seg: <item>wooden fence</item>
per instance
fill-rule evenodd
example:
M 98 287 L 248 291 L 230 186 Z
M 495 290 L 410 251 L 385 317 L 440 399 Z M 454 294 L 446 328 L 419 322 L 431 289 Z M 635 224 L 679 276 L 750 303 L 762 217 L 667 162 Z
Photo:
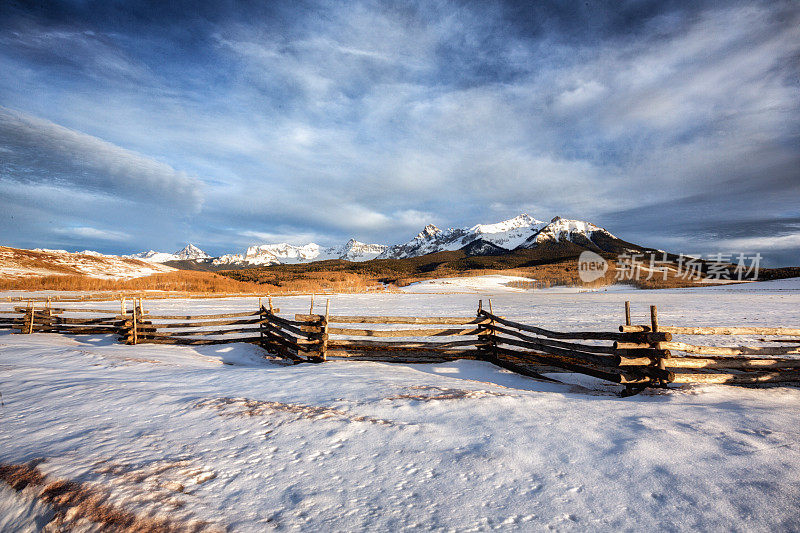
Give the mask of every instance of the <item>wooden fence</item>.
M 575 372 L 626 386 L 626 395 L 648 387 L 679 383 L 721 383 L 744 384 L 800 382 L 800 328 L 733 327 L 676 327 L 659 324 L 656 306 L 650 306 L 650 325 L 632 325 L 629 301 L 625 305 L 625 324 L 616 331 L 557 331 L 513 321 L 492 312 L 490 300 L 488 312 L 479 301 L 475 317 L 344 316 L 330 314 L 328 305 L 324 314 L 313 314 L 313 302 L 308 314 L 296 314 L 293 319 L 279 316 L 270 299 L 255 310 L 203 315 L 153 314 L 143 309 L 141 299 L 121 299 L 119 309 L 52 307 L 51 302 L 32 302 L 0 313 L 0 328 L 15 329 L 20 333 L 115 334 L 126 344 L 156 343 L 161 344 L 201 345 L 243 342 L 259 345 L 269 353 L 296 363 L 321 363 L 330 359 L 341 359 L 407 363 L 431 363 L 462 359 L 486 360 L 517 373 L 543 379 L 551 372 Z M 735 335 L 769 337 L 756 339 L 761 345 L 742 346 L 695 344 L 688 341 L 695 336 L 731 336 Z
M 674 378 L 674 374 L 659 364 L 666 354 L 654 344 L 672 339 L 670 333 L 654 332 L 602 332 L 580 331 L 568 332 L 554 331 L 509 320 L 485 310 L 479 305 L 478 315 L 489 321 L 481 326 L 489 333 L 480 339 L 479 348 L 484 358 L 498 365 L 520 373 L 531 364 L 542 365 L 558 371 L 576 372 L 626 386 L 627 393 L 637 392 L 647 386 L 664 385 Z
M 655 347 L 664 351 L 665 356 L 661 362 L 663 367 L 673 372 L 672 383 L 716 383 L 743 384 L 800 382 L 800 328 L 772 327 L 710 327 L 704 326 L 682 327 L 659 325 L 656 306 L 651 306 L 651 325 L 631 325 L 630 304 L 626 301 L 626 324 L 619 328 L 620 332 L 641 334 L 657 331 L 685 338 L 686 342 L 675 339 L 657 343 Z M 730 345 L 730 340 L 723 346 L 707 344 L 710 336 L 727 338 L 756 337 L 760 345 Z M 793 358 L 781 357 L 794 354 Z

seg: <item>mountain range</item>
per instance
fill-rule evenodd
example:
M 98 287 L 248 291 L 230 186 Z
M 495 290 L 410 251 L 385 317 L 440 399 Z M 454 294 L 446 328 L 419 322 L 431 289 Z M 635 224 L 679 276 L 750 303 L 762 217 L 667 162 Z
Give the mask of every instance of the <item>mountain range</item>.
M 618 253 L 628 251 L 640 251 L 642 247 L 623 241 L 604 229 L 588 222 L 555 217 L 549 222 L 540 221 L 526 214 L 493 224 L 480 224 L 470 227 L 441 229 L 429 223 L 421 232 L 408 242 L 394 245 L 367 244 L 351 239 L 343 245 L 325 248 L 313 243 L 298 246 L 286 243 L 253 245 L 241 253 L 232 253 L 213 258 L 192 244 L 174 253 L 149 251 L 126 257 L 167 264 L 178 262 L 175 266 L 186 266 L 190 263 L 202 264 L 214 269 L 241 268 L 250 266 L 305 263 L 327 260 L 342 260 L 358 262 L 376 259 L 405 259 L 438 252 L 462 250 L 468 256 L 502 255 L 516 250 L 565 245 L 569 250 L 586 249 L 598 252 Z

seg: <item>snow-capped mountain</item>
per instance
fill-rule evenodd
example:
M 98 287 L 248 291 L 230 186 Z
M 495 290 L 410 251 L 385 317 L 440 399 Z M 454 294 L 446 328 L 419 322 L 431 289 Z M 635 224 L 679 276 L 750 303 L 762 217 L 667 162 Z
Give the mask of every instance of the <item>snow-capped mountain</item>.
M 529 236 L 520 246 L 524 248 L 531 248 L 542 243 L 550 241 L 555 242 L 568 241 L 583 245 L 589 242 L 594 243 L 596 236 L 601 236 L 612 239 L 618 239 L 606 230 L 591 223 L 577 220 L 563 219 L 560 217 L 556 217 L 533 236 Z
M 546 242 L 569 242 L 595 250 L 605 250 L 607 246 L 597 243 L 597 238 L 619 241 L 606 230 L 588 222 L 564 219 L 557 217 L 546 223 L 524 213 L 508 220 L 490 224 L 478 224 L 472 227 L 441 229 L 431 224 L 427 225 L 416 237 L 407 243 L 390 246 L 379 244 L 367 244 L 351 239 L 342 246 L 323 247 L 315 243 L 296 245 L 285 243 L 253 245 L 242 253 L 226 254 L 212 259 L 201 250 L 190 244 L 181 251 L 169 254 L 150 251 L 132 257 L 154 262 L 190 260 L 209 264 L 214 267 L 240 267 L 282 264 L 293 264 L 336 259 L 352 261 L 365 261 L 377 258 L 384 259 L 400 259 L 414 257 L 436 252 L 463 250 L 469 255 L 491 255 L 502 254 L 520 248 L 534 248 Z
M 606 230 L 588 222 L 564 219 L 556 217 L 549 223 L 540 221 L 526 214 L 522 214 L 511 219 L 492 224 L 480 224 L 467 228 L 453 228 L 442 230 L 432 225 L 428 225 L 412 240 L 404 244 L 392 246 L 378 258 L 399 259 L 413 257 L 443 251 L 465 250 L 469 255 L 492 255 L 522 248 L 534 248 L 546 242 L 561 242 L 568 241 L 588 248 L 605 250 L 604 245 L 597 244 L 596 239 L 620 241 Z
M 292 264 L 333 259 L 340 259 L 352 261 L 364 261 L 375 258 L 388 248 L 388 246 L 377 244 L 367 244 L 351 239 L 345 244 L 337 247 L 323 248 L 315 243 L 299 246 L 292 245 L 287 243 L 258 245 L 249 247 L 244 254 L 227 254 L 213 260 L 212 265 L 239 265 L 248 264 L 253 265 Z
M 154 263 L 162 263 L 176 259 L 175 255 L 171 253 L 161 252 L 157 252 L 153 250 L 150 250 L 146 252 L 142 252 L 135 254 L 121 256 L 130 259 L 137 259 Z
M 197 247 L 190 243 L 181 250 L 172 254 L 180 260 L 204 259 L 212 257 Z
M 155 263 L 164 263 L 169 261 L 188 260 L 201 260 L 210 258 L 212 257 L 190 243 L 182 249 L 173 253 L 159 252 L 151 250 L 130 255 L 122 256 L 126 258 L 137 259 Z
M 137 259 L 150 263 L 185 262 L 179 268 L 193 268 L 192 263 L 197 263 L 199 267 L 216 270 L 264 265 L 305 263 L 326 260 L 367 261 L 373 259 L 401 259 L 415 257 L 437 252 L 462 250 L 468 256 L 505 254 L 517 249 L 531 249 L 546 245 L 550 248 L 555 245 L 563 252 L 572 253 L 576 246 L 599 252 L 613 252 L 618 253 L 641 249 L 619 239 L 604 229 L 588 222 L 555 217 L 549 223 L 538 220 L 525 213 L 510 219 L 492 224 L 478 224 L 471 227 L 441 229 L 429 223 L 412 241 L 391 246 L 380 244 L 366 244 L 351 238 L 346 244 L 326 248 L 312 242 L 301 246 L 286 243 L 253 245 L 243 252 L 212 257 L 191 243 L 175 253 L 149 251 L 120 257 L 127 259 Z M 119 258 L 85 250 L 82 254 L 100 257 Z M 40 250 L 46 252 L 68 253 L 64 251 Z
M 389 248 L 387 245 L 375 244 L 366 244 L 351 238 L 345 245 L 338 247 L 326 248 L 325 253 L 333 258 L 351 261 L 365 261 L 377 258 L 381 254 Z
M 453 228 L 442 230 L 433 225 L 428 225 L 412 240 L 404 244 L 394 245 L 379 257 L 398 259 L 418 256 L 434 252 L 459 250 L 479 240 L 489 245 L 479 247 L 485 250 L 492 249 L 496 247 L 506 250 L 512 250 L 518 247 L 548 224 L 524 214 L 511 219 L 493 224 L 480 224 L 467 228 Z
M 267 265 L 285 263 L 291 264 L 311 261 L 320 255 L 320 246 L 314 243 L 310 243 L 303 246 L 297 246 L 286 243 L 281 243 L 277 244 L 267 244 L 248 247 L 244 254 L 227 254 L 215 259 L 212 263 L 216 265 L 234 264 Z

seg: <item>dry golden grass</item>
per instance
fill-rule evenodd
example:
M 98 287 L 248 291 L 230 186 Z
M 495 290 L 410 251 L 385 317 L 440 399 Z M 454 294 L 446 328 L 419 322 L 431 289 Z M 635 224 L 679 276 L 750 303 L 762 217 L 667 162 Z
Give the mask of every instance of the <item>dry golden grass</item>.
M 126 280 L 109 280 L 80 275 L 54 275 L 20 278 L 0 279 L 0 290 L 109 291 L 131 292 L 140 291 L 160 291 L 211 294 L 270 294 L 274 295 L 321 292 L 357 293 L 375 290 L 380 286 L 376 277 L 360 273 L 326 270 L 303 272 L 279 271 L 261 271 L 252 276 L 243 276 L 239 270 L 236 277 L 208 272 L 182 270 Z M 530 283 L 520 281 L 513 285 L 519 288 L 532 289 L 554 286 L 600 288 L 615 283 L 613 262 L 605 277 L 587 284 L 580 280 L 576 262 L 571 261 L 544 265 L 506 269 L 478 269 L 463 271 L 443 269 L 398 278 L 391 284 L 400 287 L 428 279 L 447 277 L 461 277 L 497 274 L 530 278 Z M 666 280 L 655 278 L 626 282 L 641 288 L 660 288 L 697 286 L 693 281 L 673 277 Z
M 217 293 L 262 293 L 270 291 L 270 285 L 242 282 L 213 273 L 192 271 L 176 271 L 126 280 L 109 280 L 80 275 L 54 275 L 8 279 L 0 279 L 0 290 L 46 290 L 69 291 L 139 291 L 148 290 Z
M 124 292 L 147 291 L 166 291 L 211 294 L 285 294 L 323 292 L 363 292 L 376 288 L 376 283 L 360 275 L 346 272 L 314 272 L 284 275 L 275 280 L 276 284 L 263 280 L 259 282 L 242 281 L 211 272 L 181 270 L 126 280 L 110 280 L 81 275 L 52 275 L 0 279 L 0 290 L 14 290 L 97 291 L 115 291 Z

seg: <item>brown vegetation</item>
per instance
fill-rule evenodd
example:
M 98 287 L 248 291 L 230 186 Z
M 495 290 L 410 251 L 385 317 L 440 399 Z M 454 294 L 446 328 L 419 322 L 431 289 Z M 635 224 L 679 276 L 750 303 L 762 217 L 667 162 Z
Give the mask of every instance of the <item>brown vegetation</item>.
M 81 275 L 55 275 L 5 279 L 0 279 L 0 290 L 49 290 L 72 291 L 140 291 L 147 290 L 213 293 L 262 293 L 269 290 L 269 286 L 243 282 L 212 273 L 189 271 L 176 271 L 126 280 L 103 279 Z
M 0 246 L 0 266 L 7 272 L 12 273 L 10 277 L 23 277 L 27 275 L 101 275 L 116 271 L 120 276 L 131 277 L 141 272 L 163 272 L 172 271 L 171 267 L 165 265 L 149 263 L 136 259 L 118 257 L 98 256 L 90 254 L 29 250 Z
M 126 280 L 103 279 L 80 275 L 50 275 L 0 279 L 0 290 L 107 291 L 131 292 L 140 291 L 166 291 L 211 294 L 282 294 L 324 292 L 364 292 L 377 287 L 376 283 L 357 274 L 344 272 L 329 272 L 287 273 L 277 276 L 268 276 L 257 281 L 241 280 L 216 273 L 186 270 L 164 273 Z
M 38 491 L 35 497 L 53 507 L 54 515 L 50 523 L 45 526 L 55 530 L 90 529 L 89 525 L 94 525 L 103 531 L 164 533 L 210 531 L 219 528 L 211 528 L 208 523 L 195 521 L 191 523 L 176 522 L 167 518 L 156 518 L 139 516 L 108 501 L 109 495 L 103 491 L 87 485 L 67 480 L 49 481 L 37 468 L 37 462 L 23 464 L 0 464 L 0 480 L 18 491 L 28 488 Z

